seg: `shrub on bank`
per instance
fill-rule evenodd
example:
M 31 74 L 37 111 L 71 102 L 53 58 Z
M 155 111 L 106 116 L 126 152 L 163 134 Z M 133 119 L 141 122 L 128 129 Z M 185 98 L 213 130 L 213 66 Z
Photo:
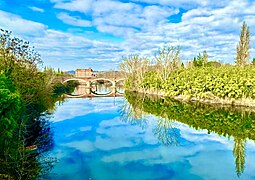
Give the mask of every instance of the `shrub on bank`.
M 182 69 L 174 71 L 166 81 L 161 81 L 161 86 L 160 90 L 163 90 L 167 96 L 173 97 L 177 96 L 182 95 L 190 97 L 203 98 L 210 98 L 214 97 L 225 98 L 232 98 L 236 99 L 245 98 L 255 98 L 255 68 L 250 66 L 243 68 L 237 67 L 231 66 L 233 67 L 221 67 L 217 68 L 209 67 L 196 68 L 186 69 Z M 154 87 L 155 81 L 152 79 L 156 79 L 156 74 L 148 73 L 144 79 L 144 85 L 148 88 Z

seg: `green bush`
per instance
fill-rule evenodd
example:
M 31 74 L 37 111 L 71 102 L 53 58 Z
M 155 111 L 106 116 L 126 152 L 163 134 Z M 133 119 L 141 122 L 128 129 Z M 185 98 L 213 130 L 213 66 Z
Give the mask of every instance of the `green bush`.
M 15 88 L 9 79 L 8 79 L 4 76 L 0 74 L 0 133 L 6 135 L 6 136 L 11 137 L 13 132 L 17 125 L 18 120 L 20 117 L 20 111 L 22 107 L 22 101 L 19 94 L 16 92 Z
M 160 79 L 158 73 L 154 71 L 148 71 L 150 72 L 146 72 L 145 75 L 145 76 L 142 83 L 143 87 L 149 88 L 153 88 L 158 89 L 162 88 L 162 84 Z
M 232 98 L 236 99 L 243 98 L 255 98 L 255 68 L 250 66 L 243 68 L 236 67 L 221 67 L 217 68 L 209 67 L 196 68 L 186 69 L 181 69 L 173 72 L 167 80 L 159 82 L 160 86 L 158 87 L 162 90 L 166 92 L 166 95 L 172 97 L 180 95 L 185 95 L 190 97 L 205 98 L 212 97 L 216 96 L 222 98 Z M 147 88 L 155 87 L 155 78 L 158 82 L 158 80 L 155 73 L 147 73 L 145 78 L 143 82 Z

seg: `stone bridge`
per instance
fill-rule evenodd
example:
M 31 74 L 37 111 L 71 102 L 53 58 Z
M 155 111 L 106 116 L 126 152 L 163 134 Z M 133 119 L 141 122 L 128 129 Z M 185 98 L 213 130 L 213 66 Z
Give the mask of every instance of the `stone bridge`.
M 124 83 L 125 78 L 116 78 L 98 77 L 86 77 L 67 77 L 69 78 L 64 78 L 63 77 L 62 82 L 74 81 L 78 81 L 80 84 L 76 89 L 79 95 L 69 95 L 67 94 L 63 96 L 71 98 L 75 98 L 96 97 L 109 97 L 122 96 L 123 94 L 117 91 L 117 84 L 121 83 L 123 81 Z M 106 94 L 98 94 L 94 92 L 93 91 L 93 84 L 94 86 L 96 82 L 101 82 L 99 81 L 110 82 L 111 84 L 111 92 Z

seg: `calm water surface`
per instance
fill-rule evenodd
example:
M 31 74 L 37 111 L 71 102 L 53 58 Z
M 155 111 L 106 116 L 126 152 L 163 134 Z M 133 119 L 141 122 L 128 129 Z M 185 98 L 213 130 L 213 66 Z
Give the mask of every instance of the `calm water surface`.
M 245 135 L 243 136 L 236 135 L 235 138 L 230 134 L 224 136 L 211 131 L 193 126 L 188 123 L 180 123 L 183 121 L 171 121 L 163 117 L 168 115 L 162 111 L 160 116 L 151 114 L 146 107 L 131 105 L 122 97 L 115 98 L 103 97 L 102 98 L 84 99 L 67 99 L 65 103 L 57 108 L 53 120 L 53 125 L 55 146 L 50 153 L 50 157 L 56 157 L 58 161 L 50 173 L 47 179 L 62 180 L 82 180 L 86 179 L 105 180 L 121 180 L 168 179 L 255 179 L 255 144 L 253 140 L 248 140 Z M 195 115 L 191 115 L 187 117 L 191 122 Z

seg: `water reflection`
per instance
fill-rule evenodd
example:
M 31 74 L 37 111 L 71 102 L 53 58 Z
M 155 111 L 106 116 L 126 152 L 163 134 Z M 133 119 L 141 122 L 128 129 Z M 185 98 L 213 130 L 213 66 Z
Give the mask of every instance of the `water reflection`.
M 140 103 L 143 103 L 145 97 L 143 94 L 143 97 L 141 97 L 137 98 L 135 102 L 132 105 L 130 102 L 126 101 L 123 105 L 121 112 L 121 120 L 132 124 L 136 124 L 143 128 L 147 128 L 147 121 L 146 117 L 149 113 L 145 111 L 143 107 L 139 106 Z M 158 118 L 157 121 L 157 125 L 154 129 L 153 132 L 155 136 L 159 141 L 160 142 L 165 145 L 177 145 L 178 143 L 177 133 L 177 129 L 173 128 L 172 123 L 172 121 L 166 118 L 166 114 L 164 112 L 162 115 L 163 117 Z
M 91 84 L 91 93 L 99 95 L 105 95 L 110 94 L 113 90 L 112 88 L 113 84 L 111 82 L 107 81 L 98 81 Z
M 237 137 L 235 137 L 234 140 L 234 146 L 233 153 L 235 157 L 236 168 L 236 172 L 238 176 L 238 177 L 244 172 L 245 164 L 245 140 L 241 138 Z
M 80 81 L 78 86 L 75 89 L 70 95 L 74 96 L 84 96 L 92 94 L 92 95 L 101 96 L 113 94 L 117 94 L 119 95 L 124 94 L 124 86 L 122 81 L 117 82 L 114 86 L 112 82 L 105 80 L 98 80 L 90 83 L 88 82 Z
M 229 108 L 214 107 L 197 104 L 180 103 L 175 101 L 130 93 L 126 93 L 126 101 L 123 97 L 119 98 L 104 97 L 88 99 L 82 98 L 70 99 L 62 106 L 58 107 L 53 120 L 55 145 L 51 152 L 58 161 L 47 178 L 56 180 L 89 179 L 109 180 L 116 179 L 128 180 L 161 179 L 254 179 L 255 162 L 254 149 L 254 133 L 253 112 L 246 110 L 237 110 Z
M 211 131 L 229 138 L 232 137 L 234 138 L 234 142 L 233 153 L 235 157 L 236 168 L 236 172 L 239 177 L 244 172 L 245 164 L 245 153 L 246 139 L 255 140 L 255 113 L 246 109 L 236 109 L 228 107 L 219 107 L 211 106 L 195 103 L 190 104 L 186 103 L 183 103 L 169 99 L 166 100 L 156 96 L 146 96 L 143 94 L 128 93 L 128 91 L 125 96 L 131 106 L 127 110 L 131 113 L 127 113 L 131 116 L 131 114 L 135 116 L 135 112 L 140 112 L 140 114 L 146 113 L 150 113 L 159 117 L 160 117 L 158 121 L 157 126 L 155 130 L 155 134 L 162 143 L 170 145 L 173 144 L 177 144 L 176 132 L 171 125 L 172 120 L 184 123 L 198 130 L 203 129 L 207 130 L 209 135 Z M 139 121 L 135 117 L 133 120 Z M 170 128 L 173 131 L 169 132 Z

